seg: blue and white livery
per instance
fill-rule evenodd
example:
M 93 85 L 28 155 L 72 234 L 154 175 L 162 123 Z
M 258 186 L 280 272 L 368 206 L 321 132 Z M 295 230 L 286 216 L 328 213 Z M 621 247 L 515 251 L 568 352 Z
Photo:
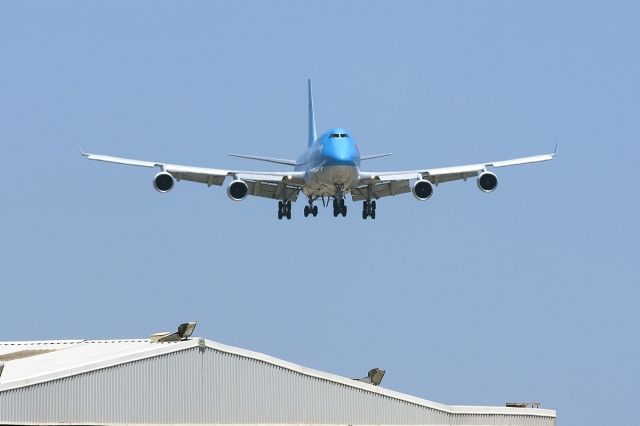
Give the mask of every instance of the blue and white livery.
M 445 182 L 476 177 L 479 189 L 484 192 L 491 192 L 497 188 L 498 178 L 489 169 L 551 160 L 557 155 L 557 145 L 555 153 L 508 160 L 442 168 L 384 172 L 367 172 L 360 169 L 362 161 L 387 156 L 392 154 L 361 155 L 351 134 L 344 128 L 334 128 L 317 137 L 316 130 L 311 81 L 308 80 L 309 120 L 308 149 L 296 160 L 281 159 L 249 155 L 228 154 L 232 156 L 281 164 L 291 167 L 291 171 L 275 172 L 230 170 L 196 167 L 130 159 L 96 154 L 81 153 L 89 159 L 113 163 L 161 169 L 152 181 L 155 189 L 162 193 L 170 192 L 176 181 L 184 180 L 219 186 L 228 178 L 227 194 L 232 200 L 239 201 L 250 195 L 278 200 L 278 218 L 291 218 L 291 205 L 302 192 L 308 202 L 304 208 L 304 217 L 318 215 L 318 206 L 314 203 L 320 199 L 326 208 L 332 201 L 334 217 L 347 215 L 346 197 L 350 195 L 355 202 L 362 201 L 362 219 L 376 219 L 376 201 L 381 198 L 412 192 L 417 199 L 423 201 L 431 198 L 435 186 Z

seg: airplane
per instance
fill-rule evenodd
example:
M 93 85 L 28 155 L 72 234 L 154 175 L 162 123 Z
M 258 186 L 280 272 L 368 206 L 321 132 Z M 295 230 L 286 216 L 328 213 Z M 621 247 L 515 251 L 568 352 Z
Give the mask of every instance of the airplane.
M 81 154 L 91 160 L 128 165 L 160 169 L 153 179 L 153 186 L 159 193 L 166 193 L 172 190 L 176 181 L 184 180 L 211 185 L 222 186 L 227 177 L 231 179 L 227 187 L 227 196 L 235 201 L 242 201 L 250 195 L 278 200 L 278 219 L 291 219 L 291 207 L 301 193 L 306 197 L 307 203 L 304 208 L 304 217 L 317 216 L 319 207 L 314 203 L 320 199 L 326 208 L 332 200 L 334 217 L 347 215 L 346 198 L 349 194 L 354 202 L 362 201 L 362 219 L 375 219 L 377 203 L 381 198 L 412 192 L 415 198 L 421 201 L 427 200 L 434 194 L 434 187 L 445 182 L 468 179 L 477 176 L 477 186 L 482 192 L 489 193 L 497 188 L 498 178 L 490 169 L 552 160 L 557 156 L 557 144 L 554 153 L 507 160 L 440 168 L 399 171 L 367 172 L 360 169 L 362 161 L 388 156 L 392 154 L 361 155 L 357 146 L 349 131 L 339 127 L 330 129 L 317 138 L 311 79 L 308 83 L 308 149 L 296 160 L 282 159 L 252 155 L 234 154 L 230 156 L 273 163 L 292 167 L 293 170 L 280 172 L 262 171 L 246 171 L 206 168 L 130 159 L 105 155 L 85 153 L 81 148 Z

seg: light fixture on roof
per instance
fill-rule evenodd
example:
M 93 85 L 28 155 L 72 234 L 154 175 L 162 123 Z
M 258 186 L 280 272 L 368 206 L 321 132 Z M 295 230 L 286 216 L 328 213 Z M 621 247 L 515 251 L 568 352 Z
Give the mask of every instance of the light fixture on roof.
M 194 322 L 189 322 L 180 324 L 177 332 L 183 341 L 184 340 L 188 339 L 192 335 L 195 328 L 197 324 L 197 322 L 193 321 Z
M 169 342 L 174 342 L 183 340 L 187 340 L 192 334 L 198 322 L 192 321 L 194 322 L 190 322 L 179 324 L 177 332 L 173 333 L 167 332 L 162 332 L 156 333 L 150 336 L 150 343 Z
M 366 383 L 372 384 L 375 386 L 381 385 L 380 384 L 386 371 L 378 368 L 374 368 L 368 371 L 367 377 L 366 377 L 359 379 L 353 379 L 359 381 Z

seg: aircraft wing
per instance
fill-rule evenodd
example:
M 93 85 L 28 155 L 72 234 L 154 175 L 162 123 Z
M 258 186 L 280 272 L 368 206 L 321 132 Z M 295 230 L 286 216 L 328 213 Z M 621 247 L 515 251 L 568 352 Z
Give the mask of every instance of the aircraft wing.
M 246 171 L 206 168 L 132 159 L 96 154 L 83 153 L 81 154 L 91 160 L 127 165 L 151 168 L 160 168 L 163 172 L 167 172 L 177 181 L 189 181 L 211 185 L 221 186 L 227 176 L 245 181 L 249 188 L 249 195 L 282 200 L 295 201 L 302 187 L 305 172 L 296 171 L 278 172 Z
M 385 172 L 360 172 L 360 184 L 352 192 L 353 201 L 359 201 L 369 199 L 375 199 L 387 196 L 393 196 L 406 193 L 411 191 L 409 180 L 424 179 L 435 185 L 445 182 L 460 180 L 466 180 L 492 168 L 495 168 L 548 161 L 554 159 L 557 153 L 557 145 L 554 154 L 549 154 L 526 157 L 508 160 L 449 167 L 440 168 Z

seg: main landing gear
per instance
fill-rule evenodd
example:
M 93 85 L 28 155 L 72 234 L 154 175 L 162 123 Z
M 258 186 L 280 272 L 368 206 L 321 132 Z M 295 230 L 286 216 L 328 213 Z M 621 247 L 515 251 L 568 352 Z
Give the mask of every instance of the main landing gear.
M 314 217 L 316 217 L 318 213 L 318 207 L 313 205 L 313 200 L 310 195 L 308 205 L 307 204 L 304 208 L 304 216 L 307 217 L 311 214 Z
M 375 219 L 376 213 L 376 201 L 374 200 L 372 201 L 364 201 L 363 204 L 362 218 L 366 220 L 368 216 L 372 219 Z
M 347 207 L 345 204 L 345 198 L 343 194 L 344 185 L 335 183 L 335 195 L 333 201 L 333 216 L 336 217 L 341 214 L 344 217 L 346 217 L 347 211 Z
M 347 213 L 347 207 L 345 204 L 345 199 L 343 198 L 334 198 L 333 203 L 333 213 L 334 217 L 336 217 L 340 214 L 344 217 L 346 217 Z
M 278 219 L 281 220 L 285 216 L 288 220 L 291 219 L 291 202 L 289 201 L 284 202 L 279 200 L 278 205 Z

